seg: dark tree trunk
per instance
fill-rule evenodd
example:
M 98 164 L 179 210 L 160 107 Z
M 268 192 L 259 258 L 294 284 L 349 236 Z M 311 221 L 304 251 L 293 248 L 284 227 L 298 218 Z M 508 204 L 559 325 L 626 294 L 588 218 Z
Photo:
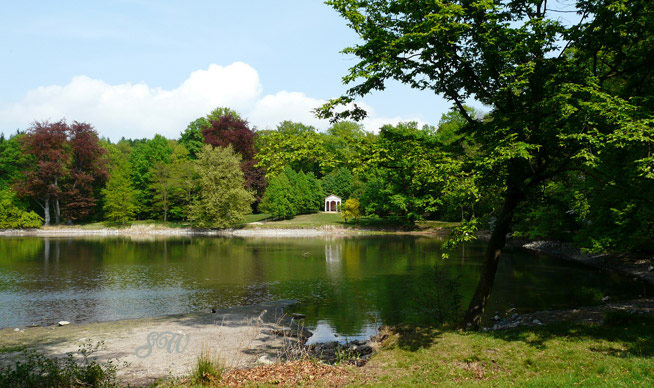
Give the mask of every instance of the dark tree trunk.
M 513 190 L 508 190 L 506 196 L 503 206 L 495 225 L 486 249 L 484 263 L 477 288 L 471 300 L 463 321 L 463 328 L 477 330 L 480 326 L 486 304 L 491 293 L 497 268 L 501 254 L 505 246 L 506 240 L 506 236 L 510 229 L 514 213 L 517 206 L 523 197 L 523 193 Z

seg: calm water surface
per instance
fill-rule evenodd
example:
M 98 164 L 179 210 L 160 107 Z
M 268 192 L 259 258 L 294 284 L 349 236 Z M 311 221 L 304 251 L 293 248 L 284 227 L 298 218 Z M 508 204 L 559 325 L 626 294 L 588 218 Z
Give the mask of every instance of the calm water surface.
M 468 245 L 451 253 L 449 259 L 441 260 L 441 241 L 432 237 L 388 237 L 290 239 L 188 238 L 142 241 L 115 238 L 85 239 L 0 238 L 0 327 L 27 326 L 31 324 L 47 325 L 64 319 L 75 323 L 103 321 L 197 311 L 283 299 L 295 299 L 302 302 L 293 310 L 307 314 L 307 325 L 325 340 L 337 333 L 342 336 L 360 336 L 369 334 L 381 323 L 395 324 L 402 322 L 424 323 L 452 319 L 465 308 L 478 280 L 483 244 Z M 513 307 L 522 311 L 596 304 L 606 295 L 619 299 L 651 294 L 651 290 L 624 278 L 548 257 L 513 251 L 502 257 L 488 311 L 504 311 Z

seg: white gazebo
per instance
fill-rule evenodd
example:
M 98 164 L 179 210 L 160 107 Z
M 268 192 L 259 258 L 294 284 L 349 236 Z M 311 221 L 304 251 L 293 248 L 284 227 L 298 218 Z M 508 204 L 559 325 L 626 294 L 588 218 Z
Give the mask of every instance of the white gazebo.
M 324 211 L 327 212 L 337 212 L 341 205 L 341 198 L 335 195 L 330 195 L 325 198 L 325 202 Z

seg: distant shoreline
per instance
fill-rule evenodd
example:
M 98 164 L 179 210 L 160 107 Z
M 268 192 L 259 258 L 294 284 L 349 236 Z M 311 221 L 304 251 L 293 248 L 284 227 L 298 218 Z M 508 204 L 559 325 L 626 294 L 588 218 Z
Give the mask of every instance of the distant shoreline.
M 12 229 L 0 230 L 0 237 L 84 237 L 88 236 L 107 237 L 183 237 L 187 236 L 250 237 L 267 237 L 304 238 L 330 236 L 358 236 L 395 234 L 400 235 L 442 235 L 444 230 L 406 230 L 396 229 L 346 228 L 335 226 L 325 226 L 313 228 L 266 228 L 262 227 L 250 228 L 212 229 L 178 228 L 144 225 L 121 228 L 106 227 L 102 228 L 90 228 L 63 226 L 53 226 L 36 229 Z

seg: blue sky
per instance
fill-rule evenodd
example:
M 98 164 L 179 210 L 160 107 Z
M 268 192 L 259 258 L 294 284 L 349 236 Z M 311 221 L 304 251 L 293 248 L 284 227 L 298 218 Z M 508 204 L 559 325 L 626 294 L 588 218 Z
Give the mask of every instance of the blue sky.
M 346 90 L 340 79 L 356 60 L 339 53 L 344 47 L 356 43 L 357 37 L 331 8 L 316 0 L 238 1 L 102 1 L 73 1 L 6 2 L 0 15 L 0 50 L 3 54 L 0 70 L 0 131 L 7 134 L 27 127 L 31 121 L 62 118 L 92 122 L 103 137 L 150 137 L 157 132 L 175 138 L 190 120 L 208 113 L 214 105 L 230 106 L 242 112 L 258 128 L 272 128 L 282 119 L 306 122 L 323 129 L 328 125 L 312 117 L 310 110 L 325 100 L 339 95 Z M 367 129 L 374 131 L 383 123 L 411 120 L 434 124 L 449 107 L 448 103 L 439 97 L 394 83 L 386 90 L 363 99 L 364 104 L 371 109 L 371 118 L 364 123 Z

